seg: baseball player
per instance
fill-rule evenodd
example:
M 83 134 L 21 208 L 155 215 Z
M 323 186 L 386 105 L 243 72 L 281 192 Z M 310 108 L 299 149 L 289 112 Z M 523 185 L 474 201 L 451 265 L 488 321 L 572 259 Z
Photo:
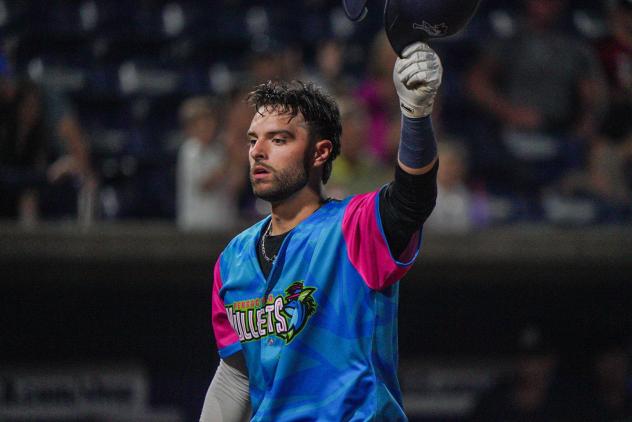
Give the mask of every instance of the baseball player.
M 406 421 L 397 375 L 397 331 L 398 283 L 419 253 L 422 225 L 434 207 L 436 195 L 437 152 L 430 116 L 443 69 L 436 53 L 420 41 L 406 48 L 394 66 L 394 82 L 402 110 L 402 130 L 394 181 L 374 191 L 340 200 L 326 199 L 321 190 L 331 174 L 332 162 L 340 152 L 341 121 L 335 101 L 311 84 L 271 82 L 258 86 L 248 97 L 255 111 L 248 133 L 251 184 L 255 195 L 271 203 L 272 214 L 235 237 L 220 255 L 215 266 L 212 299 L 212 323 L 221 361 L 208 390 L 201 416 L 201 421 Z

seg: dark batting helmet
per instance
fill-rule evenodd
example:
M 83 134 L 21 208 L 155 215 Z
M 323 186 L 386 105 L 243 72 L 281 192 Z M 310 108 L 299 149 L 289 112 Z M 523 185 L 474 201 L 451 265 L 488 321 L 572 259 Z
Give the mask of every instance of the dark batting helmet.
M 368 0 L 342 0 L 343 7 L 347 17 L 353 21 L 358 21 L 362 20 L 365 16 L 367 12 L 366 4 Z
M 441 38 L 452 35 L 464 28 L 477 9 L 481 0 L 386 0 L 384 14 L 385 29 L 389 40 L 394 50 L 399 56 L 406 46 L 418 41 L 426 42 L 434 38 Z M 343 0 L 343 6 L 346 14 L 353 21 L 361 20 L 366 15 L 366 6 L 367 0 Z
M 456 33 L 465 27 L 477 10 L 480 0 L 386 0 L 384 15 L 385 29 L 389 40 L 396 53 L 401 56 L 401 53 L 406 46 L 418 41 L 426 42 L 431 39 L 447 37 Z

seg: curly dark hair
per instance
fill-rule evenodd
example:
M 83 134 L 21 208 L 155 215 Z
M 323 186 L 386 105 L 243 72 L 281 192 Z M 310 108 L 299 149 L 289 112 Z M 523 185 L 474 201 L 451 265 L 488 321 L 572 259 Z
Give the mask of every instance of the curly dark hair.
M 306 121 L 311 143 L 326 138 L 332 142 L 332 151 L 323 169 L 322 182 L 327 183 L 332 171 L 333 160 L 339 155 L 341 147 L 340 141 L 342 132 L 342 127 L 340 113 L 335 100 L 312 83 L 306 83 L 296 80 L 291 82 L 279 81 L 271 81 L 258 85 L 248 96 L 248 103 L 258 111 L 262 108 L 267 111 L 272 111 L 289 114 L 293 119 L 300 113 Z

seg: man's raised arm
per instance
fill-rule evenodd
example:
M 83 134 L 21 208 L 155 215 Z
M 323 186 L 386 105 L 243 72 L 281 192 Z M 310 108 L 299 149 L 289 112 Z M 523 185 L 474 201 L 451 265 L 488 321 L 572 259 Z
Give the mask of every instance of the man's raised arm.
M 402 115 L 402 125 L 395 179 L 388 187 L 382 190 L 380 200 L 380 213 L 385 234 L 393 256 L 399 258 L 406 250 L 434 208 L 437 194 L 436 177 L 438 167 L 437 146 L 430 115 L 432 111 L 436 94 L 441 83 L 443 69 L 439 57 L 427 44 L 419 42 L 407 47 L 396 61 L 393 74 L 393 80 L 399 98 Z

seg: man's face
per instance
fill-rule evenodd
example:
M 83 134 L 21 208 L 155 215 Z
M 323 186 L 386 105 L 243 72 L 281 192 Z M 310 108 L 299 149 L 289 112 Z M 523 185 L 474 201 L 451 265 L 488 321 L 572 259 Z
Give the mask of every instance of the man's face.
M 302 189 L 308 183 L 311 165 L 309 161 L 311 146 L 309 139 L 308 127 L 300 113 L 294 119 L 288 114 L 281 114 L 277 112 L 260 109 L 254 116 L 248 131 L 249 149 L 250 178 L 254 194 L 258 197 L 270 202 L 276 202 L 283 201 Z

